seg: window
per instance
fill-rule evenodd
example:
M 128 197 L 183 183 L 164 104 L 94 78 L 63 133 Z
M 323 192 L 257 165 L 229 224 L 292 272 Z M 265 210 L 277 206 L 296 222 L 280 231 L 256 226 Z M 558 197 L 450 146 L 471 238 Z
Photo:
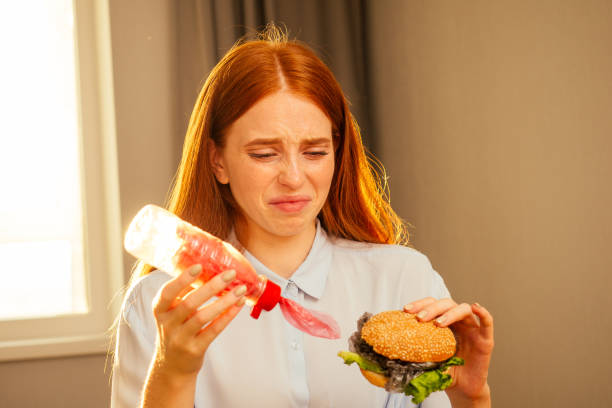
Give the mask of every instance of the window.
M 0 4 L 0 42 L 4 61 L 0 68 L 0 106 L 4 115 L 0 125 L 0 175 L 2 196 L 0 210 L 0 360 L 106 351 L 105 333 L 118 309 L 118 299 L 111 300 L 122 284 L 121 237 L 119 218 L 118 189 L 110 49 L 110 32 L 107 1 L 77 2 L 70 0 L 30 0 Z

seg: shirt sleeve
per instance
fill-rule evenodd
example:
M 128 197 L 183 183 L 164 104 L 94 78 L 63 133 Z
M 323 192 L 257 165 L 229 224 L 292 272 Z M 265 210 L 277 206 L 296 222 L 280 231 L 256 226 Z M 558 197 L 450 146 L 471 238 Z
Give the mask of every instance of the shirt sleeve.
M 411 302 L 428 297 L 432 297 L 438 299 L 449 298 L 450 294 L 441 276 L 433 267 L 427 256 L 413 249 L 403 248 L 401 255 L 403 255 L 402 268 L 402 272 L 399 276 L 398 292 L 399 307 Z
M 163 273 L 154 272 L 134 285 L 126 297 L 119 318 L 113 367 L 111 401 L 111 408 L 131 408 L 139 406 L 146 376 L 155 350 L 156 328 L 152 307 L 152 303 L 157 291 L 166 279 Z
M 433 297 L 438 299 L 449 298 L 451 297 L 450 293 L 444 282 L 443 278 L 432 268 L 431 270 L 433 275 L 433 279 L 432 286 Z
M 431 296 L 437 299 L 450 298 L 451 296 L 449 291 L 442 277 L 433 267 L 428 257 L 422 254 L 425 264 L 425 268 L 429 276 L 430 294 L 427 296 Z

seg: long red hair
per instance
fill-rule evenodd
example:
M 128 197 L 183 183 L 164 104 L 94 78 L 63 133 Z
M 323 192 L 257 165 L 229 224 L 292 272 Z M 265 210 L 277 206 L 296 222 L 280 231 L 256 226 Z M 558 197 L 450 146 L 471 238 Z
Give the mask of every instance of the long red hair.
M 227 238 L 240 214 L 228 185 L 220 184 L 215 178 L 209 158 L 209 144 L 211 140 L 219 149 L 224 147 L 226 129 L 259 100 L 283 89 L 307 98 L 317 105 L 331 120 L 335 153 L 335 170 L 328 198 L 319 216 L 322 226 L 330 235 L 362 242 L 397 244 L 408 244 L 408 234 L 404 224 L 389 204 L 384 168 L 372 155 L 369 159 L 363 144 L 358 126 L 349 110 L 349 105 L 338 83 L 329 68 L 306 46 L 296 41 L 288 40 L 286 35 L 275 27 L 269 27 L 258 39 L 236 43 L 214 68 L 208 77 L 197 99 L 190 120 L 183 149 L 182 158 L 169 200 L 168 209 L 183 219 L 223 239 Z M 151 266 L 141 264 L 140 275 L 150 272 Z

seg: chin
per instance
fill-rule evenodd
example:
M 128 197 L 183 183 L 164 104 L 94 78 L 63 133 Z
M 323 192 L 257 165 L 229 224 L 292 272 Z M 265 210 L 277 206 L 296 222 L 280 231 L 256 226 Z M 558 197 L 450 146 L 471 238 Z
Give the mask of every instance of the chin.
M 306 229 L 307 225 L 305 223 L 291 222 L 284 225 L 275 225 L 273 229 L 270 232 L 276 235 L 284 237 L 290 237 L 298 235 Z
M 306 220 L 302 217 L 291 217 L 281 220 L 276 220 L 269 223 L 268 222 L 269 228 L 265 228 L 271 233 L 278 236 L 287 237 L 291 237 L 299 234 L 303 232 L 310 227 L 316 225 L 316 218 Z

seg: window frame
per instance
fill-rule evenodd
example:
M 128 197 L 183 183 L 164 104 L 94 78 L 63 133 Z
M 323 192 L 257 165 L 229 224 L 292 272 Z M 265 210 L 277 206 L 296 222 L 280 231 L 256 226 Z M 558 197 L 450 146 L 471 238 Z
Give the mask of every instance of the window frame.
M 88 313 L 52 317 L 28 318 L 0 321 L 0 361 L 5 361 L 108 352 L 109 343 L 108 332 L 120 309 L 121 298 L 120 293 L 124 285 L 121 219 L 119 195 L 119 182 L 114 95 L 109 0 L 102 0 L 93 2 L 73 0 L 74 13 L 75 41 L 80 137 L 85 281 L 89 309 Z

